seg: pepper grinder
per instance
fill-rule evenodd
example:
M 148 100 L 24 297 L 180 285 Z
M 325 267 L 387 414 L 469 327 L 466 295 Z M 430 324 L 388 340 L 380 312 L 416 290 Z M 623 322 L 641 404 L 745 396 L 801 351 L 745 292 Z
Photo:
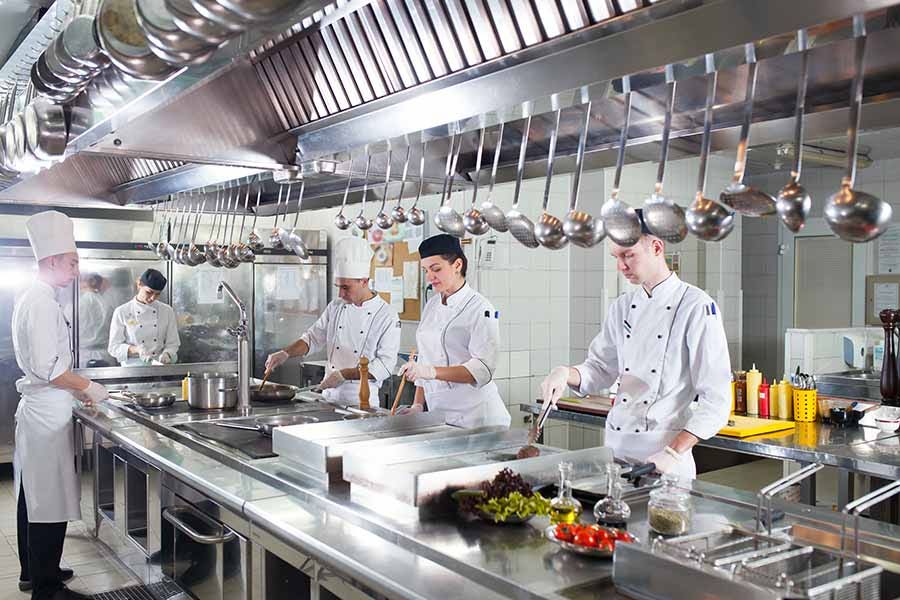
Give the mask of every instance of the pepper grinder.
M 370 397 L 370 391 L 368 383 L 368 379 L 369 375 L 368 371 L 369 359 L 365 357 L 361 357 L 358 365 L 360 378 L 359 395 L 359 408 L 363 410 L 368 410 L 370 407 L 369 401 Z
M 898 321 L 898 312 L 890 309 L 884 309 L 878 314 L 882 324 L 885 338 L 884 345 L 884 353 L 881 373 L 880 390 L 883 400 L 886 404 L 896 402 L 898 387 L 897 357 L 894 345 L 894 330 Z

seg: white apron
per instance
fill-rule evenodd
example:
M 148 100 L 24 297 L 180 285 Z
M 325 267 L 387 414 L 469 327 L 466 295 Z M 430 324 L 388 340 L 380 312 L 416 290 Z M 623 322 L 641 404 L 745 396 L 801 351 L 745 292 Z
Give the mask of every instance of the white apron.
M 649 430 L 646 417 L 650 406 L 658 400 L 666 352 L 675 318 L 684 297 L 683 291 L 671 301 L 672 309 L 643 315 L 641 319 L 629 319 L 630 311 L 623 324 L 626 334 L 619 355 L 619 362 L 623 370 L 614 404 L 607 418 L 605 428 L 605 445 L 611 449 L 617 458 L 633 463 L 645 463 L 649 457 L 665 448 L 682 430 Z M 684 453 L 674 475 L 691 480 L 697 476 L 692 451 Z M 680 339 L 672 343 L 681 343 Z
M 377 340 L 381 331 L 373 331 L 373 325 L 385 317 L 379 310 L 371 311 L 366 303 L 359 307 L 352 304 L 344 304 L 339 310 L 336 317 L 330 325 L 327 340 L 327 360 L 326 373 L 334 370 L 358 367 L 360 358 L 366 351 L 370 338 Z M 332 389 L 323 390 L 323 396 L 329 401 L 347 405 L 358 405 L 360 384 L 359 380 L 349 380 Z M 377 406 L 379 386 L 375 380 L 368 380 L 370 406 Z M 371 363 L 375 356 L 367 356 Z

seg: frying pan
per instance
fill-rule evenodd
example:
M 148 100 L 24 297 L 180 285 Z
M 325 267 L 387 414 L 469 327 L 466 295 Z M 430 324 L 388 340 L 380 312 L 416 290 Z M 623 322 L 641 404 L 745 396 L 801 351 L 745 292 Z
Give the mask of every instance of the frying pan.
M 297 392 L 297 388 L 293 386 L 273 383 L 267 383 L 264 388 L 255 387 L 250 390 L 251 401 L 258 402 L 285 402 L 293 399 Z
M 124 390 L 119 393 L 127 399 L 143 408 L 152 409 L 158 409 L 170 406 L 175 402 L 176 396 L 174 393 L 164 393 L 144 392 L 140 393 Z
M 266 436 L 271 436 L 274 429 L 278 427 L 293 425 L 313 423 L 318 422 L 319 418 L 298 414 L 286 414 L 263 417 L 259 417 L 254 420 L 255 426 L 224 422 L 215 422 L 214 424 L 221 427 L 254 431 Z

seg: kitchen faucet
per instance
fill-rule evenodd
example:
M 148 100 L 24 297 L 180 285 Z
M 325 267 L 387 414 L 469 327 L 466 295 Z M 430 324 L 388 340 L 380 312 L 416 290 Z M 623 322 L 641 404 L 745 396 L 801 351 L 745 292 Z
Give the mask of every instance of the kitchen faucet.
M 238 340 L 238 409 L 241 414 L 250 414 L 250 403 L 249 380 L 250 371 L 249 328 L 246 307 L 230 286 L 224 281 L 220 281 L 217 290 L 217 299 L 223 299 L 223 291 L 240 310 L 240 319 L 237 327 L 228 327 L 227 332 Z

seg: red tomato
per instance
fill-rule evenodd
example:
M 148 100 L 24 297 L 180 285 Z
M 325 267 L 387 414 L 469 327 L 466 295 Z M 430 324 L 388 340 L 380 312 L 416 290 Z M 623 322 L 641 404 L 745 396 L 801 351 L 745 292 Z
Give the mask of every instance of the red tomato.
M 597 548 L 603 551 L 612 552 L 615 547 L 615 541 L 608 538 L 601 541 L 598 541 Z
M 597 547 L 597 537 L 593 532 L 589 531 L 582 531 L 575 535 L 574 539 L 574 543 L 581 546 L 592 547 Z
M 574 528 L 568 524 L 558 524 L 555 531 L 556 536 L 559 540 L 567 542 L 572 542 L 575 536 Z
M 633 536 L 629 533 L 623 530 L 616 530 L 613 532 L 613 536 L 616 541 L 633 542 Z

